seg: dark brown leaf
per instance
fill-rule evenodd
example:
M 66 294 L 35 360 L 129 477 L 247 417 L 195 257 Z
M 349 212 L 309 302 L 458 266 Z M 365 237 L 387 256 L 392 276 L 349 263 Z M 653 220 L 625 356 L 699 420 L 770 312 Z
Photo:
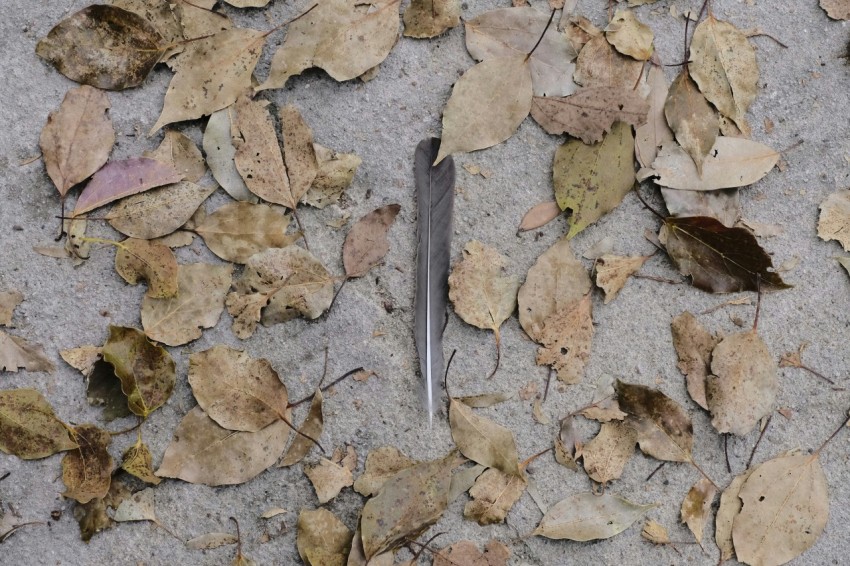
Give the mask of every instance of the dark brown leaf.
M 690 418 L 680 405 L 659 391 L 642 385 L 625 383 L 618 380 L 615 385 L 620 408 L 628 414 L 626 421 L 636 430 L 638 444 L 644 453 L 660 460 L 679 462 L 692 462 L 691 454 L 693 446 L 693 427 Z

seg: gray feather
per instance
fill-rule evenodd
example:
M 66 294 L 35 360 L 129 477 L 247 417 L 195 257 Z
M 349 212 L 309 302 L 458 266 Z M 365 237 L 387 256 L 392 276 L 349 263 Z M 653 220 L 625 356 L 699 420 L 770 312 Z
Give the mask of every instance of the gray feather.
M 424 387 L 424 402 L 429 414 L 429 423 L 436 409 L 436 404 L 439 397 L 439 383 L 443 376 L 444 362 L 442 343 L 443 330 L 445 325 L 451 248 L 452 220 L 454 199 L 455 167 L 452 157 L 448 157 L 433 167 L 440 145 L 440 139 L 430 138 L 419 143 L 415 153 L 414 172 L 418 206 L 418 238 L 414 333 Z

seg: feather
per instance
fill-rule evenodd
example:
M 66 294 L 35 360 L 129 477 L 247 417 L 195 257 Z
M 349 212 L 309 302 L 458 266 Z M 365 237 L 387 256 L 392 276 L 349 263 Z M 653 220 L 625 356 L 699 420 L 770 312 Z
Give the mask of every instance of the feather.
M 414 171 L 418 208 L 418 237 L 414 332 L 424 386 L 424 403 L 428 411 L 430 425 L 434 413 L 444 366 L 442 339 L 446 318 L 449 268 L 450 264 L 455 175 L 455 166 L 452 158 L 448 157 L 435 166 L 433 164 L 439 152 L 440 139 L 430 138 L 419 143 L 415 152 Z

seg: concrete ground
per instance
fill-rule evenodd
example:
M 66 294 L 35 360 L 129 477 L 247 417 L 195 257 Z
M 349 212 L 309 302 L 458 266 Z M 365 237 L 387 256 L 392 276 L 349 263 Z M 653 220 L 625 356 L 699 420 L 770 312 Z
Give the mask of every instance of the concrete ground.
M 284 89 L 262 93 L 276 104 L 296 103 L 322 145 L 359 154 L 364 161 L 342 205 L 321 210 L 305 209 L 301 214 L 314 253 L 335 273 L 342 273 L 341 246 L 346 231 L 325 225 L 345 211 L 354 219 L 383 204 L 399 202 L 403 211 L 390 233 L 391 249 L 384 265 L 346 286 L 331 314 L 314 323 L 298 320 L 260 330 L 244 343 L 233 336 L 228 315 L 196 342 L 171 350 L 178 367 L 178 384 L 170 401 L 143 425 L 157 466 L 178 422 L 195 403 L 185 378 L 189 354 L 223 342 L 272 361 L 295 399 L 308 394 L 322 372 L 322 344 L 328 343 L 330 377 L 361 365 L 377 372 L 379 379 L 341 384 L 325 401 L 326 425 L 321 441 L 325 447 L 355 446 L 360 474 L 368 451 L 389 444 L 418 459 L 436 458 L 454 447 L 444 415 L 430 432 L 417 400 L 419 381 L 412 335 L 415 235 L 412 158 L 418 140 L 440 133 L 440 114 L 454 82 L 474 62 L 465 50 L 462 27 L 429 42 L 402 38 L 371 82 L 336 83 L 321 71 L 307 71 Z M 794 288 L 764 297 L 758 329 L 775 357 L 809 342 L 803 361 L 845 385 L 850 331 L 850 280 L 834 259 L 841 249 L 816 237 L 818 205 L 829 193 L 847 186 L 850 156 L 846 23 L 829 20 L 816 1 L 714 0 L 714 14 L 742 28 L 758 27 L 789 45 L 786 50 L 765 36 L 753 39 L 761 69 L 760 91 L 750 112 L 754 138 L 780 150 L 804 142 L 783 156 L 789 166 L 741 192 L 745 218 L 783 226 L 783 234 L 762 241 L 777 265 L 797 256 L 800 264 L 784 277 Z M 83 0 L 40 2 L 3 0 L 0 24 L 0 166 L 0 290 L 18 289 L 25 295 L 12 332 L 42 344 L 58 368 L 53 374 L 3 373 L 1 388 L 33 387 L 43 393 L 66 423 L 98 422 L 100 410 L 86 405 L 84 379 L 58 357 L 61 349 L 104 342 L 108 323 L 140 327 L 139 304 L 145 287 L 128 287 L 113 270 L 113 250 L 100 247 L 82 267 L 36 254 L 32 246 L 51 245 L 57 229 L 58 197 L 41 161 L 18 165 L 38 153 L 38 136 L 47 116 L 74 84 L 36 57 L 33 46 L 56 22 L 86 5 Z M 710 426 L 708 416 L 687 398 L 670 339 L 669 320 L 684 310 L 701 312 L 727 300 L 689 287 L 632 279 L 614 302 L 603 306 L 599 294 L 594 297 L 596 333 L 584 383 L 562 390 L 555 386 L 544 407 L 553 422 L 543 426 L 532 421 L 531 402 L 517 398 L 482 413 L 514 430 L 522 459 L 551 446 L 559 417 L 589 402 L 595 382 L 606 375 L 658 387 L 686 407 L 695 425 L 695 459 L 719 485 L 728 484 L 722 440 Z M 60 455 L 28 462 L 0 454 L 2 511 L 45 524 L 24 528 L 0 546 L 3 564 L 226 564 L 234 557 L 234 546 L 196 552 L 149 523 L 124 523 L 81 543 L 70 501 L 61 498 Z M 471 238 L 496 247 L 510 259 L 510 272 L 522 279 L 536 258 L 566 231 L 563 219 L 518 237 L 515 230 L 527 208 L 552 196 L 551 161 L 560 138 L 549 136 L 529 118 L 510 140 L 491 149 L 457 157 L 458 171 L 454 257 Z M 296 564 L 295 523 L 299 509 L 317 507 L 316 495 L 300 467 L 270 470 L 242 486 L 211 488 L 169 479 L 156 488 L 156 510 L 161 523 L 183 539 L 232 528 L 230 515 L 241 521 L 245 554 L 261 564 Z M 482 544 L 493 537 L 511 545 L 511 564 L 714 564 L 713 526 L 707 529 L 704 552 L 697 546 L 655 547 L 640 538 L 640 524 L 609 540 L 586 544 L 527 537 L 542 515 L 527 493 L 510 513 L 506 524 L 483 527 L 462 518 L 466 495 L 455 501 L 430 533 L 444 532 L 436 546 L 467 538 Z M 492 334 L 468 326 L 451 313 L 445 337 L 446 352 L 458 348 L 452 379 L 456 394 L 517 390 L 533 381 L 542 391 L 548 370 L 534 365 L 535 347 L 512 317 L 503 327 L 502 369 L 491 382 L 484 379 L 494 359 Z M 814 449 L 841 422 L 850 404 L 850 391 L 836 391 L 800 369 L 783 369 L 777 406 L 791 408 L 791 419 L 776 415 L 756 455 L 756 463 L 791 448 Z M 667 465 L 649 481 L 644 480 L 658 462 L 637 454 L 609 490 L 640 503 L 660 503 L 648 516 L 669 528 L 673 541 L 693 540 L 679 520 L 680 502 L 699 474 L 684 465 Z M 830 488 L 831 512 L 824 536 L 794 564 L 844 564 L 850 549 L 846 526 L 850 520 L 849 433 L 843 433 L 821 456 Z M 136 156 L 160 142 L 144 135 L 157 118 L 171 73 L 161 66 L 137 89 L 108 93 L 118 141 L 111 158 Z M 651 253 L 643 231 L 659 222 L 630 194 L 619 208 L 572 240 L 577 254 L 610 235 L 619 254 Z M 667 63 L 682 61 L 683 20 L 671 17 L 669 8 L 698 8 L 698 0 L 662 0 L 637 12 L 655 31 L 658 54 Z M 543 498 L 549 505 L 590 487 L 588 480 L 544 455 L 529 468 Z M 265 11 L 224 9 L 240 25 L 265 29 L 296 14 L 311 2 L 274 2 Z M 739 305 L 699 317 L 708 328 L 729 333 L 738 330 L 732 318 L 751 324 L 755 309 Z M 348 488 L 326 507 L 353 529 L 364 499 Z M 732 468 L 741 472 L 758 434 L 730 442 Z M 176 253 L 181 261 L 217 261 L 198 239 Z M 642 272 L 665 278 L 678 277 L 667 258 L 657 253 Z M 606 1 L 583 0 L 577 10 L 604 26 Z M 463 4 L 466 18 L 509 3 L 488 0 Z M 262 79 L 283 33 L 274 34 L 256 72 Z M 116 437 L 110 449 L 116 460 L 135 438 L 132 434 Z M 200 144 L 203 121 L 176 126 Z M 475 164 L 493 173 L 488 179 L 467 173 L 462 164 Z M 284 507 L 288 513 L 266 521 L 258 516 L 271 507 Z M 94 225 L 92 235 L 117 237 L 108 226 Z M 211 211 L 228 200 L 220 190 L 208 204 Z M 594 423 L 580 424 L 586 440 L 596 433 Z M 108 425 L 113 430 L 133 424 L 127 419 Z M 765 118 L 776 124 L 771 133 L 764 129 Z

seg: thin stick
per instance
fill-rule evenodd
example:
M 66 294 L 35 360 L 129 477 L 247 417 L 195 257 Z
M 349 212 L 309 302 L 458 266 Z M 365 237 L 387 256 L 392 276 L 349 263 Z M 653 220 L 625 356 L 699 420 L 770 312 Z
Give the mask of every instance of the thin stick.
M 833 385 L 836 385 L 836 383 L 819 372 L 810 367 L 803 364 L 800 364 L 798 367 L 807 371 L 811 373 L 817 377 Z M 841 388 L 842 391 L 845 388 Z
M 18 166 L 24 166 L 33 163 L 38 160 L 42 158 L 42 154 L 40 152 L 39 154 L 23 160 L 18 163 Z
M 456 353 L 457 353 L 457 349 L 454 349 L 450 357 L 445 370 L 444 375 L 444 387 L 446 391 L 447 396 L 450 400 L 452 398 L 449 392 L 448 382 L 447 377 L 448 379 L 449 370 Z
M 331 302 L 326 312 L 330 312 L 339 294 L 349 279 L 349 277 L 345 276 L 347 277 L 344 277 L 340 286 L 337 290 L 333 297 Z M 306 241 L 305 239 L 305 243 L 306 245 Z
M 303 240 L 307 251 L 310 251 L 309 244 L 307 240 L 305 232 L 296 209 L 294 207 L 292 213 L 296 221 L 298 228 L 301 233 L 301 237 Z
M 657 217 L 664 222 L 665 217 L 649 205 L 642 197 L 639 190 L 639 185 L 635 185 L 634 190 L 638 198 L 644 206 L 646 208 L 649 210 Z
M 717 489 L 720 490 L 719 486 L 710 478 L 694 460 L 691 457 L 688 462 L 706 479 Z
M 241 556 L 242 554 L 241 538 L 241 534 L 238 521 L 232 516 L 228 518 L 236 524 L 237 538 L 237 556 Z
M 724 449 L 725 459 L 727 470 L 727 472 L 731 474 L 732 472 L 728 451 L 728 444 L 729 434 L 723 434 L 724 444 Z
M 495 337 L 496 347 L 496 363 L 494 368 L 492 372 L 488 375 L 487 379 L 491 379 L 497 372 L 500 366 L 500 360 L 501 356 L 500 351 L 501 350 L 500 345 L 500 334 L 497 328 L 494 333 Z
M 756 273 L 757 293 L 757 301 L 755 314 L 753 326 L 753 332 L 757 331 L 758 322 L 759 318 L 761 303 L 761 298 L 762 296 L 760 286 L 760 273 Z
M 60 227 L 59 234 L 54 241 L 60 241 L 65 233 L 64 228 L 64 220 L 60 220 Z M 60 197 L 61 213 L 61 217 L 64 218 L 65 216 L 65 195 L 61 196 Z
M 431 550 L 429 546 L 436 538 L 446 533 L 444 532 L 439 532 L 434 535 L 430 538 L 423 544 L 420 544 L 420 548 L 414 555 L 409 564 L 416 564 L 421 553 L 426 549 Z M 417 542 L 410 539 L 408 539 L 408 542 Z
M 543 399 L 541 400 L 541 404 L 546 401 L 546 400 L 548 396 L 548 391 L 549 391 L 552 374 L 553 369 L 550 367 L 548 372 L 547 375 L 546 386 L 545 386 Z
M 650 280 L 663 283 L 678 285 L 686 282 L 682 280 L 676 280 L 654 276 L 649 275 L 645 275 L 637 273 L 632 275 L 633 278 Z
M 317 440 L 310 436 L 297 429 L 284 415 L 278 414 L 278 418 L 282 421 L 291 429 L 297 434 L 302 437 L 308 440 L 317 446 L 321 450 L 323 454 L 328 455 L 328 453 Z
M 326 386 L 322 387 L 320 391 L 324 392 L 350 376 L 355 374 L 361 371 L 363 371 L 364 367 L 359 367 L 349 371 Z M 310 400 L 314 397 L 315 393 L 313 393 L 293 403 L 288 403 L 288 408 L 293 408 L 298 406 Z
M 655 468 L 653 472 L 646 477 L 645 482 L 647 482 L 663 467 L 668 463 L 664 461 L 663 461 Z
M 761 431 L 759 436 L 752 450 L 749 458 L 747 462 L 746 469 L 749 469 L 752 463 L 755 454 L 758 448 L 760 443 L 766 432 L 770 424 L 773 414 L 769 415 L 764 427 Z
M 826 441 L 824 441 L 822 445 L 816 450 L 815 455 L 819 455 L 826 445 L 836 437 L 841 430 L 848 426 L 849 420 L 845 420 L 840 427 L 838 427 Z
M 531 56 L 537 48 L 542 41 L 552 22 L 556 11 L 554 8 L 551 13 L 550 17 L 542 33 L 537 41 L 529 53 L 525 57 L 524 61 L 528 61 Z
M 531 464 L 534 460 L 550 451 L 554 450 L 554 447 L 551 447 L 531 456 L 519 464 L 519 468 L 523 470 L 527 468 L 527 466 Z
M 0 481 L 4 480 L 11 475 L 11 472 L 7 471 L 1 476 L 0 477 Z
M 329 353 L 329 348 L 326 340 L 324 356 L 323 372 L 317 388 L 321 386 L 325 379 L 327 374 L 328 363 Z
M 129 428 L 122 430 L 114 432 L 110 431 L 105 431 L 111 436 L 115 436 L 122 435 L 137 429 L 143 424 L 144 420 L 145 419 L 139 418 L 139 421 L 133 426 Z

